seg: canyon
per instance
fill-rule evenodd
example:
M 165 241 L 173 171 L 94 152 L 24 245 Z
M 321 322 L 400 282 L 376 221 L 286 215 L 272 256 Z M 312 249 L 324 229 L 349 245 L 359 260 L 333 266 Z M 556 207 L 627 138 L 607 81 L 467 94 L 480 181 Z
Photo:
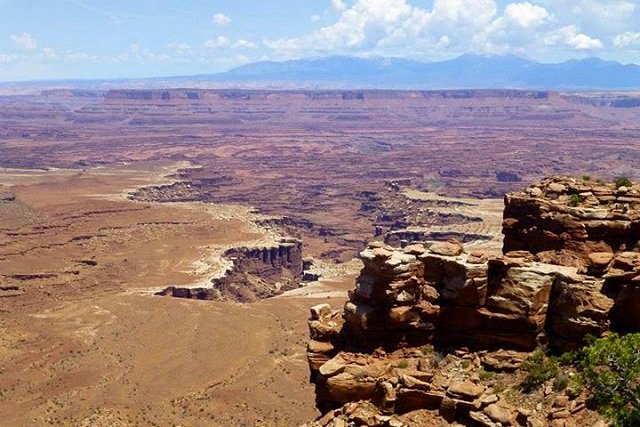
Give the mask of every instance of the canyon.
M 626 101 L 632 95 L 533 91 L 266 91 L 186 89 L 146 90 L 78 90 L 53 88 L 25 94 L 3 89 L 0 106 L 0 425 L 113 425 L 266 426 L 300 425 L 324 413 L 326 424 L 364 407 L 348 407 L 354 397 L 375 395 L 368 410 L 375 416 L 442 421 L 484 411 L 453 410 L 451 404 L 484 407 L 508 401 L 488 390 L 519 375 L 513 369 L 540 343 L 571 349 L 583 333 L 637 328 L 626 320 L 635 305 L 637 222 L 634 187 L 620 193 L 609 184 L 622 175 L 637 183 L 639 109 Z M 450 386 L 469 381 L 490 365 L 504 370 L 476 397 Z M 420 364 L 455 344 L 441 368 L 419 371 Z M 325 307 L 315 311 L 309 343 L 308 307 Z M 358 379 L 353 395 L 340 395 L 340 384 L 351 386 Z M 533 421 L 550 413 L 546 407 L 527 416 Z M 579 410 L 585 422 L 597 422 L 595 413 Z M 429 384 L 431 373 L 441 387 L 435 391 L 416 381 Z M 392 364 L 398 375 L 378 381 Z M 434 399 L 421 410 L 424 395 Z M 344 324 L 354 335 L 345 341 Z M 524 277 L 532 284 L 519 290 Z M 309 362 L 315 382 L 309 383 Z

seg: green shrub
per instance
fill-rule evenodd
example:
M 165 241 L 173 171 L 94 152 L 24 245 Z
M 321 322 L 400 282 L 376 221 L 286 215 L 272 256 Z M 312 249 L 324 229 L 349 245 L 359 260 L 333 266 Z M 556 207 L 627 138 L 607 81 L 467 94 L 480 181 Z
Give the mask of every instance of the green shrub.
M 579 356 L 578 352 L 572 351 L 568 352 L 566 352 L 557 357 L 557 360 L 560 365 L 565 366 L 575 365 L 578 360 Z
M 592 341 L 583 351 L 583 357 L 581 363 L 582 379 L 592 396 L 592 401 L 601 413 L 611 419 L 615 426 L 627 427 L 640 425 L 640 334 L 630 334 L 623 336 L 612 334 L 604 338 Z
M 569 203 L 568 201 L 569 206 L 576 207 L 582 202 L 582 199 L 580 195 L 576 194 L 572 194 L 569 199 Z
M 395 366 L 401 369 L 407 369 L 409 365 L 408 361 L 406 360 L 402 360 Z
M 589 181 L 591 180 L 591 176 L 589 175 L 583 175 L 582 178 L 584 181 Z
M 625 177 L 620 177 L 615 180 L 615 184 L 616 188 L 625 187 L 631 187 L 633 184 L 629 178 Z
M 560 373 L 553 381 L 552 386 L 554 391 L 558 392 L 561 391 L 565 390 L 568 386 L 569 385 L 570 377 L 565 373 Z
M 529 393 L 534 391 L 544 384 L 547 381 L 558 376 L 559 372 L 559 366 L 556 359 L 547 357 L 542 350 L 537 350 L 522 364 L 522 368 L 528 373 L 526 377 L 520 386 L 525 393 Z
M 584 387 L 580 376 L 573 376 L 570 380 L 565 392 L 570 398 L 574 399 L 581 395 Z
M 478 375 L 481 380 L 486 381 L 494 379 L 496 375 L 494 372 L 488 371 L 487 371 L 483 369 L 483 370 L 480 371 Z
M 429 345 L 426 345 L 422 347 L 421 346 L 420 350 L 422 354 L 426 356 L 432 354 L 433 354 L 434 350 L 433 346 Z

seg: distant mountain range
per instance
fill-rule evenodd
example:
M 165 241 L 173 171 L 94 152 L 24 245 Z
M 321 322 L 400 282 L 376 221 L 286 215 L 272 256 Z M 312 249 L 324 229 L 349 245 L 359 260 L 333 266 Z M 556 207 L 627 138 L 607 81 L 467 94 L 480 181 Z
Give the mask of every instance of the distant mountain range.
M 282 62 L 263 61 L 242 66 L 223 73 L 200 75 L 137 79 L 44 81 L 17 83 L 0 83 L 0 87 L 37 87 L 57 84 L 68 87 L 104 88 L 127 87 L 150 88 L 181 87 L 198 87 L 292 89 L 299 88 L 310 89 L 511 89 L 562 90 L 640 90 L 640 66 L 593 58 L 569 61 L 556 64 L 546 64 L 528 60 L 514 55 L 491 56 L 464 55 L 454 59 L 440 62 L 424 62 L 395 58 L 363 58 L 340 56 L 294 60 Z
M 395 58 L 368 59 L 349 57 L 331 57 L 275 62 L 268 61 L 249 64 L 220 74 L 194 77 L 199 80 L 247 82 L 293 82 L 344 83 L 354 87 L 365 87 L 399 89 L 404 88 L 436 89 L 503 88 L 544 89 L 640 89 L 640 65 L 624 65 L 617 62 L 592 58 L 581 60 L 572 60 L 557 64 L 545 64 L 527 60 L 513 55 L 499 56 L 487 56 L 464 55 L 448 61 L 427 63 Z

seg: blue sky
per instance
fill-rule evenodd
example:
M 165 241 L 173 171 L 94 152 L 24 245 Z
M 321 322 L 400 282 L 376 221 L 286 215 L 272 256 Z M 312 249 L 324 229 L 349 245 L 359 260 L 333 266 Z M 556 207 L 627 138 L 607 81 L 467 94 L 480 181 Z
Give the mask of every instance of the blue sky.
M 262 60 L 279 60 L 330 55 L 390 56 L 429 61 L 448 59 L 465 53 L 482 54 L 515 54 L 544 62 L 555 62 L 592 56 L 640 64 L 640 0 L 258 0 L 0 0 L 0 81 L 40 79 L 132 77 L 181 75 L 218 72 L 250 62 Z

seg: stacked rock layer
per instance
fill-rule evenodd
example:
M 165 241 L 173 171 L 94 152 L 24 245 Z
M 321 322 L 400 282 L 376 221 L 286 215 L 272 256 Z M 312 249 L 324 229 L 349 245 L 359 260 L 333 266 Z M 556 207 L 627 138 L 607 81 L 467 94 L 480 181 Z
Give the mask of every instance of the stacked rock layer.
M 374 241 L 360 254 L 364 267 L 342 311 L 335 311 L 326 305 L 313 307 L 310 324 L 311 338 L 308 349 L 312 379 L 316 385 L 318 407 L 325 412 L 351 402 L 366 401 L 377 408 L 378 416 L 425 409 L 439 409 L 441 416 L 470 421 L 468 425 L 508 425 L 516 423 L 516 410 L 501 411 L 500 403 L 488 396 L 479 382 L 465 379 L 440 385 L 426 362 L 420 362 L 426 347 L 442 353 L 469 352 L 474 362 L 500 369 L 516 369 L 527 353 L 542 345 L 561 352 L 582 346 L 586 335 L 600 336 L 608 330 L 640 331 L 640 251 L 640 216 L 633 201 L 638 193 L 635 188 L 609 189 L 610 196 L 605 197 L 603 188 L 594 188 L 567 178 L 554 178 L 532 187 L 525 193 L 507 195 L 504 224 L 505 244 L 503 256 L 488 256 L 481 252 L 466 252 L 460 242 L 413 244 L 399 250 Z M 363 425 L 391 425 L 392 418 L 383 421 Z M 412 361 L 405 366 L 397 361 Z

